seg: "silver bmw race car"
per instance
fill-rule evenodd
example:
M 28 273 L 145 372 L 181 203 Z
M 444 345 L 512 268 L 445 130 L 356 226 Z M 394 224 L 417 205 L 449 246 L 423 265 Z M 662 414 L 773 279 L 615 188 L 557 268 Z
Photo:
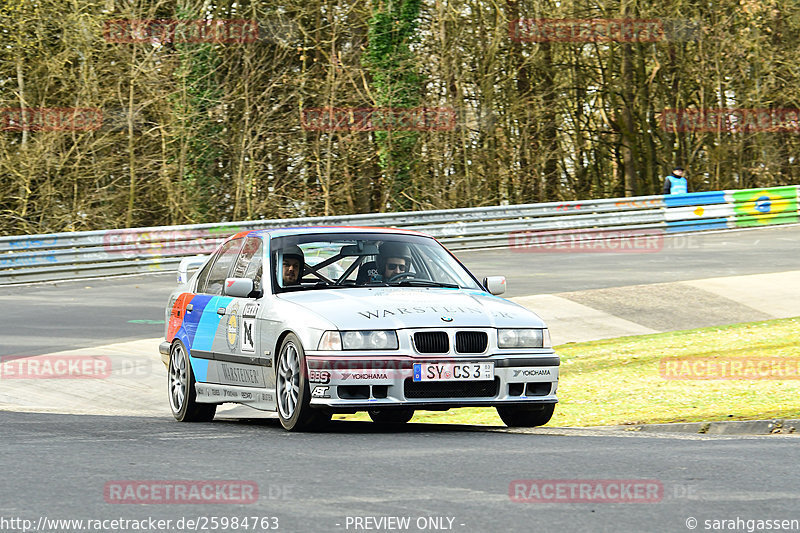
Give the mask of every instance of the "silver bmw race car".
M 497 276 L 479 281 L 436 239 L 418 232 L 394 229 L 338 227 L 308 227 L 243 232 L 230 237 L 209 257 L 201 258 L 202 266 L 187 280 L 191 259 L 183 261 L 179 270 L 179 287 L 171 294 L 166 311 L 165 340 L 159 348 L 168 371 L 169 402 L 174 417 L 181 421 L 207 421 L 213 419 L 218 403 L 233 402 L 276 412 L 286 430 L 313 429 L 328 422 L 333 414 L 366 411 L 375 423 L 405 423 L 419 410 L 440 410 L 472 406 L 494 406 L 508 426 L 539 426 L 549 422 L 555 407 L 560 359 L 552 349 L 548 330 L 537 314 L 497 296 L 505 291 L 505 278 Z

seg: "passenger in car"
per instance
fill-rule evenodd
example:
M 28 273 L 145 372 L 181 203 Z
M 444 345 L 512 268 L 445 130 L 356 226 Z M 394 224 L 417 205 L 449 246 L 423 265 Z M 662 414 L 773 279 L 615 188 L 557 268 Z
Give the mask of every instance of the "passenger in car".
M 405 243 L 388 241 L 382 244 L 379 249 L 379 253 L 375 261 L 366 263 L 360 268 L 358 277 L 356 283 L 360 284 L 385 282 L 400 274 L 408 272 L 411 265 L 411 255 L 409 247 Z

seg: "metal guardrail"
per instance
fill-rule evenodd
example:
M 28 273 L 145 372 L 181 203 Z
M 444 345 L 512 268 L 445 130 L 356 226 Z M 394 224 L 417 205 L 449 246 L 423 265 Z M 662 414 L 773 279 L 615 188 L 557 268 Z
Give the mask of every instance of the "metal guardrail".
M 525 248 L 630 236 L 652 236 L 670 233 L 767 225 L 798 222 L 798 185 L 775 188 L 704 192 L 670 196 L 650 196 L 458 209 L 267 220 L 222 223 L 0 237 L 0 285 L 39 281 L 67 280 L 101 276 L 174 270 L 183 257 L 212 252 L 227 237 L 243 230 L 316 225 L 349 225 L 404 228 L 418 230 L 436 237 L 450 249 L 459 250 L 500 247 Z

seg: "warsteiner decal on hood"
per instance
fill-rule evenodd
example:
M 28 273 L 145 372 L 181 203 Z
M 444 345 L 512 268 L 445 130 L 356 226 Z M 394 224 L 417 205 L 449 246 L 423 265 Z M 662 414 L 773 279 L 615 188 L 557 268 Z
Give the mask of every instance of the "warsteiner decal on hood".
M 302 306 L 336 325 L 340 330 L 355 329 L 394 329 L 430 327 L 544 327 L 544 323 L 536 314 L 517 304 L 482 292 L 434 288 L 408 289 L 394 291 L 383 289 L 355 288 L 346 290 L 323 290 L 280 294 L 280 298 Z
M 430 313 L 447 315 L 447 318 L 452 318 L 448 315 L 462 313 L 483 315 L 486 312 L 480 308 L 467 308 L 442 306 L 438 307 L 434 306 L 428 306 L 422 307 L 416 306 L 414 307 L 397 307 L 393 309 L 380 309 L 361 311 L 357 313 L 368 319 L 377 318 L 384 318 L 388 316 Z M 493 311 L 492 315 L 497 317 L 514 318 L 512 313 L 501 311 Z

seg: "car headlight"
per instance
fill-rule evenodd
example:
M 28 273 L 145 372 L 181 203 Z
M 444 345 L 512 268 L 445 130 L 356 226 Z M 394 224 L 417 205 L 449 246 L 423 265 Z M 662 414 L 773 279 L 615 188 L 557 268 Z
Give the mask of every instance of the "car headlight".
M 498 348 L 548 348 L 551 344 L 549 330 L 546 328 L 542 329 L 498 329 Z
M 348 350 L 389 350 L 398 348 L 398 339 L 395 330 L 362 330 L 360 331 L 326 331 L 321 338 L 318 349 L 331 351 Z
M 318 346 L 318 350 L 327 351 L 341 351 L 342 347 L 341 337 L 338 331 L 325 331 L 320 340 Z

